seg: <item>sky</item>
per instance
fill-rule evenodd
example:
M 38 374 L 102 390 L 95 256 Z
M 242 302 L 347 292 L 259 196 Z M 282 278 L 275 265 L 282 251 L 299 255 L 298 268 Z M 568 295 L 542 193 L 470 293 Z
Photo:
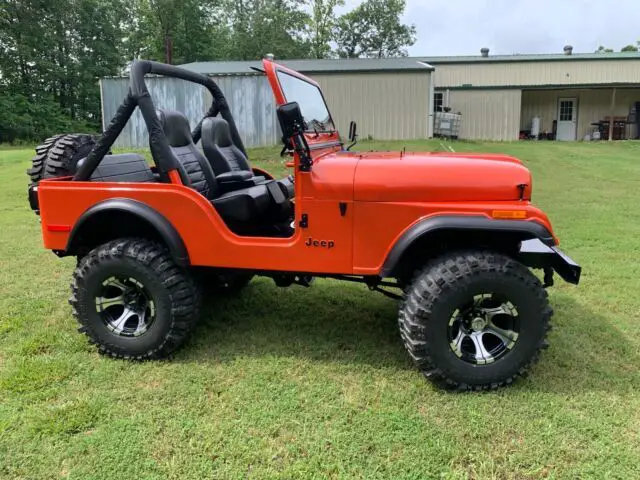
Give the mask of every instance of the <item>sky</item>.
M 478 55 L 481 47 L 489 47 L 492 54 L 503 54 L 562 53 L 564 45 L 571 44 L 576 52 L 593 52 L 601 45 L 618 51 L 624 46 L 640 40 L 640 0 L 492 0 L 407 0 L 407 8 L 403 19 L 404 23 L 413 24 L 417 27 L 417 43 L 408 49 L 411 56 Z M 345 6 L 339 9 L 340 14 L 359 4 L 362 0 L 345 0 Z

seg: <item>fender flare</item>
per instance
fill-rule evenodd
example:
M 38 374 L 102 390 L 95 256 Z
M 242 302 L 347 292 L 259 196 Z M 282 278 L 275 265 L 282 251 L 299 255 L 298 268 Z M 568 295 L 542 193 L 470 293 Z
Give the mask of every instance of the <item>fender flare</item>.
M 89 219 L 106 212 L 123 212 L 134 215 L 149 224 L 156 231 L 167 247 L 172 258 L 180 266 L 185 267 L 190 265 L 188 253 L 187 249 L 180 235 L 174 226 L 161 214 L 146 204 L 136 200 L 121 198 L 116 198 L 103 201 L 94 205 L 81 214 L 70 233 L 67 243 L 66 252 L 73 252 L 76 247 L 75 243 L 78 238 L 78 234 Z
M 389 277 L 395 269 L 405 251 L 417 240 L 424 237 L 444 230 L 466 232 L 473 231 L 477 232 L 501 234 L 509 233 L 514 234 L 520 240 L 538 239 L 547 246 L 555 246 L 555 241 L 548 229 L 538 222 L 521 220 L 497 220 L 482 216 L 473 216 L 453 215 L 451 216 L 438 216 L 427 218 L 418 222 L 406 230 L 396 242 L 387 256 L 379 274 L 381 278 Z

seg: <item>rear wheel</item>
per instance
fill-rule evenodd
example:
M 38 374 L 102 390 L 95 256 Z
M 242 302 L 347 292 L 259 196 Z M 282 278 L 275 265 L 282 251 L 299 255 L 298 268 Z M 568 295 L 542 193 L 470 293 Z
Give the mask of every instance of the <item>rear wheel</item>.
M 424 375 L 439 386 L 459 390 L 484 390 L 510 384 L 519 376 L 525 375 L 529 366 L 537 360 L 540 350 L 546 346 L 545 339 L 552 311 L 548 303 L 547 295 L 539 280 L 525 266 L 506 256 L 492 252 L 472 251 L 445 255 L 433 261 L 415 275 L 413 280 L 406 290 L 399 314 L 399 325 L 402 339 L 408 352 Z
M 95 137 L 89 134 L 64 134 L 49 138 L 36 148 L 36 154 L 32 159 L 32 167 L 26 171 L 30 177 L 32 182 L 36 183 L 45 178 L 52 178 L 66 176 L 75 174 L 78 161 L 87 156 L 94 146 L 96 142 Z
M 159 358 L 167 356 L 183 344 L 198 320 L 200 305 L 200 296 L 197 287 L 188 272 L 175 264 L 166 249 L 157 243 L 142 239 L 119 239 L 97 247 L 80 260 L 74 274 L 70 302 L 80 326 L 79 331 L 87 335 L 91 343 L 96 345 L 101 353 L 117 357 L 140 360 Z

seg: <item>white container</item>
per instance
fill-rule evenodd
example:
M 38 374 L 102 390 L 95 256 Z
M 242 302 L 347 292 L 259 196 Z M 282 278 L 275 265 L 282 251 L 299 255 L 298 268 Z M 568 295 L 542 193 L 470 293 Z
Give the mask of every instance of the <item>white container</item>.
M 536 116 L 537 117 L 533 117 L 531 125 L 531 136 L 537 139 L 539 137 L 540 133 L 541 120 L 540 117 Z

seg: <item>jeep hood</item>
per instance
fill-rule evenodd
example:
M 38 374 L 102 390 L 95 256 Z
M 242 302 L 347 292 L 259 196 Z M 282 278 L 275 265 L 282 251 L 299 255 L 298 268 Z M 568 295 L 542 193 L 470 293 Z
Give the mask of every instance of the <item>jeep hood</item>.
M 355 171 L 354 194 L 354 201 L 397 202 L 453 202 L 510 201 L 523 199 L 530 199 L 532 182 L 529 170 L 518 160 L 510 156 L 486 154 L 429 153 L 370 152 L 368 153 L 349 153 L 360 158 Z

